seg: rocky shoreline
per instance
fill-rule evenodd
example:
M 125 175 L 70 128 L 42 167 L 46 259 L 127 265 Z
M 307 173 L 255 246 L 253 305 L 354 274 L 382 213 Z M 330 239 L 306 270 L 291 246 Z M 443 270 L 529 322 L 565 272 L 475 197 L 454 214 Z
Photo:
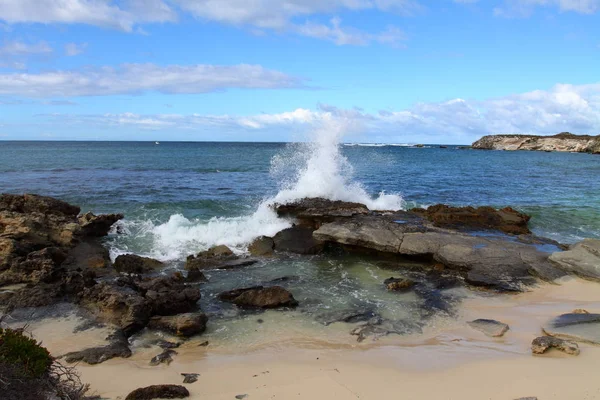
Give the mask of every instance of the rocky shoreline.
M 203 334 L 212 316 L 198 305 L 207 277 L 204 272 L 240 270 L 265 260 L 283 259 L 291 254 L 301 257 L 347 254 L 385 261 L 394 276 L 381 282 L 381 289 L 394 293 L 416 292 L 434 310 L 453 312 L 444 301 L 444 290 L 458 285 L 478 291 L 513 292 L 527 291 L 540 282 L 552 282 L 569 274 L 600 282 L 600 240 L 588 239 L 571 247 L 533 235 L 528 228 L 529 216 L 510 208 L 435 206 L 407 211 L 372 211 L 362 204 L 320 199 L 305 199 L 292 203 L 272 206 L 279 217 L 294 221 L 294 225 L 271 237 L 260 237 L 250 244 L 246 255 L 237 255 L 224 245 L 188 257 L 181 271 L 165 273 L 166 265 L 160 261 L 132 254 L 119 256 L 112 262 L 101 240 L 124 215 L 80 214 L 80 209 L 59 200 L 35 195 L 4 195 L 0 197 L 0 308 L 7 314 L 23 308 L 48 306 L 65 302 L 73 304 L 113 330 L 105 345 L 65 354 L 66 362 L 101 363 L 111 358 L 132 356 L 131 339 L 143 329 L 165 332 L 183 339 Z M 305 306 L 294 297 L 293 277 L 284 277 L 256 286 L 231 288 L 218 294 L 214 300 L 254 315 L 268 309 L 290 310 Z M 554 347 L 576 354 L 576 344 L 560 341 L 566 339 L 600 344 L 600 339 L 586 328 L 600 325 L 600 315 L 579 312 L 559 316 L 543 329 L 551 337 L 534 342 L 534 352 Z M 370 309 L 351 309 L 329 314 L 315 314 L 315 319 L 326 326 L 335 322 L 355 324 L 349 332 L 359 340 L 416 331 L 404 321 L 389 320 Z M 472 328 L 504 334 L 509 328 L 498 321 L 476 320 Z M 170 362 L 178 343 L 164 342 L 164 351 L 149 362 L 153 365 Z M 421 274 L 416 278 L 403 268 L 408 262 Z M 303 312 L 311 311 L 308 304 Z
M 519 135 L 493 135 L 485 136 L 472 144 L 473 149 L 514 151 L 519 150 L 531 151 L 560 152 L 574 152 L 581 153 L 600 154 L 600 136 L 575 135 L 568 132 L 564 132 L 553 136 Z

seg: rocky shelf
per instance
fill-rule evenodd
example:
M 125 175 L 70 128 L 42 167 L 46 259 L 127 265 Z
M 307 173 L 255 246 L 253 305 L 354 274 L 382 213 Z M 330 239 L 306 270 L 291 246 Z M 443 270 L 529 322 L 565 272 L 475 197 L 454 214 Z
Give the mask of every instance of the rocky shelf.
M 554 152 L 552 151 L 565 152 L 574 152 L 583 153 L 600 154 L 600 136 L 575 135 L 568 132 L 564 132 L 553 136 L 517 135 L 493 135 L 485 136 L 472 144 L 472 149 L 495 150 L 505 150 L 510 151 L 521 150 Z

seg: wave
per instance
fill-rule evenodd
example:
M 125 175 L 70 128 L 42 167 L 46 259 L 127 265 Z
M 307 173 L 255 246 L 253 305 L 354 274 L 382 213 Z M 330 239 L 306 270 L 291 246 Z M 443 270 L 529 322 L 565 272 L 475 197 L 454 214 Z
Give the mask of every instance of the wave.
M 129 252 L 135 248 L 141 253 L 163 260 L 173 260 L 180 259 L 192 253 L 204 250 L 212 246 L 224 244 L 239 252 L 243 252 L 248 244 L 255 238 L 262 235 L 272 236 L 279 231 L 291 226 L 292 222 L 278 218 L 272 206 L 277 203 L 283 204 L 309 197 L 320 197 L 329 199 L 363 203 L 370 209 L 383 210 L 398 210 L 404 208 L 405 202 L 399 194 L 389 194 L 382 192 L 376 197 L 371 197 L 360 182 L 353 181 L 353 167 L 341 151 L 340 140 L 348 129 L 345 121 L 332 119 L 325 122 L 321 128 L 312 132 L 310 142 L 288 144 L 284 149 L 271 159 L 271 173 L 279 183 L 279 192 L 274 196 L 263 200 L 252 214 L 238 217 L 215 217 L 207 221 L 189 219 L 180 214 L 171 215 L 167 222 L 157 224 L 146 220 L 122 222 L 120 227 L 130 234 L 120 238 L 116 234 L 111 249 L 112 256 Z

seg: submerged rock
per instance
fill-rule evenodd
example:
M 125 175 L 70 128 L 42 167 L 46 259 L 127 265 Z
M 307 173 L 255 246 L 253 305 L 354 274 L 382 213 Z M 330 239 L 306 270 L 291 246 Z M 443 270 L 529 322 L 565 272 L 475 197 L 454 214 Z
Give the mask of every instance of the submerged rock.
M 114 262 L 114 268 L 119 272 L 131 274 L 144 274 L 163 268 L 164 264 L 157 260 L 151 258 L 143 257 L 132 254 L 126 254 L 124 255 L 119 255 Z
M 128 394 L 125 400 L 141 400 L 164 399 L 185 398 L 190 396 L 189 391 L 185 387 L 178 385 L 154 385 L 142 388 L 139 388 Z
M 197 312 L 195 313 L 189 313 L 172 316 L 156 316 L 151 318 L 148 324 L 148 328 L 162 330 L 175 334 L 178 336 L 188 337 L 203 333 L 206 329 L 208 318 L 204 313 Z
M 169 365 L 173 360 L 171 356 L 179 354 L 175 351 L 170 349 L 166 349 L 161 353 L 152 358 L 149 364 L 152 366 L 156 366 L 162 363 Z
M 554 348 L 567 354 L 574 355 L 579 355 L 580 351 L 577 344 L 566 340 L 555 337 L 549 336 L 542 336 L 544 337 L 539 337 L 533 340 L 532 345 L 532 354 L 542 354 L 549 350 L 549 349 Z
M 490 337 L 501 337 L 509 330 L 509 326 L 506 324 L 495 320 L 485 319 L 479 319 L 472 321 L 468 322 L 468 325 L 474 329 L 478 330 L 482 332 L 486 335 Z
M 200 374 L 194 373 L 181 373 L 181 374 L 184 378 L 183 383 L 185 384 L 189 384 L 193 383 L 197 381 Z
M 560 315 L 543 326 L 544 333 L 550 336 L 571 340 L 596 344 L 600 344 L 600 314 L 582 313 L 572 313 Z
M 585 240 L 572 246 L 568 251 L 554 253 L 550 256 L 549 260 L 562 269 L 570 273 L 573 273 L 583 278 L 595 280 L 600 280 L 600 239 L 585 239 Z
M 420 333 L 422 332 L 421 328 L 414 323 L 405 321 L 393 321 L 385 320 L 379 317 L 374 317 L 365 323 L 360 325 L 349 332 L 352 335 L 357 336 L 357 341 L 361 342 L 368 338 L 375 340 L 391 334 L 403 335 L 416 333 Z
M 313 230 L 309 228 L 297 226 L 296 226 L 282 230 L 273 237 L 275 250 L 285 252 L 300 254 L 319 254 L 323 249 L 323 243 L 313 237 Z
M 406 291 L 410 289 L 414 286 L 415 282 L 412 280 L 404 278 L 394 278 L 392 277 L 385 280 L 384 284 L 389 291 L 395 291 L 399 292 L 402 291 Z
M 508 207 L 498 210 L 491 207 L 455 207 L 439 204 L 423 209 L 413 209 L 412 211 L 422 215 L 436 226 L 442 227 L 478 229 L 495 229 L 506 233 L 515 234 L 527 234 L 531 233 L 528 227 L 528 222 L 531 217 Z
M 353 323 L 368 321 L 377 316 L 377 315 L 373 310 L 363 309 L 345 309 L 347 310 L 332 311 L 320 314 L 315 319 L 322 324 L 327 326 L 331 324 L 336 322 Z
M 298 303 L 290 292 L 279 286 L 265 287 L 257 286 L 255 287 L 237 289 L 219 294 L 218 298 L 223 301 L 231 302 L 242 308 L 262 308 L 264 309 L 286 307 L 296 307 Z
M 236 260 L 238 258 L 226 245 L 218 245 L 220 246 L 215 246 L 206 251 L 201 252 L 196 255 L 191 255 L 187 257 L 185 267 L 186 270 L 197 269 L 201 270 L 218 268 L 218 266 L 228 261 Z
M 275 244 L 273 238 L 265 236 L 260 236 L 251 243 L 248 248 L 249 253 L 253 256 L 267 256 L 272 255 L 274 250 Z

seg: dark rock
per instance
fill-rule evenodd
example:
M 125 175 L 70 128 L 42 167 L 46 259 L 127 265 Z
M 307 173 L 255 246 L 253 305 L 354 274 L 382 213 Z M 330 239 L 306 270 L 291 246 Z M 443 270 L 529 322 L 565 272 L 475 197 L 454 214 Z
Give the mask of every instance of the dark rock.
M 491 207 L 453 207 L 441 204 L 437 204 L 426 209 L 413 209 L 412 211 L 422 215 L 436 226 L 442 227 L 461 228 L 493 229 L 512 234 L 527 234 L 531 233 L 527 226 L 530 216 L 519 212 L 509 207 L 498 210 Z
M 253 265 L 259 262 L 255 259 L 238 259 L 240 260 L 235 260 L 224 262 L 220 264 L 218 264 L 216 268 L 218 269 L 222 269 L 226 270 L 231 269 L 235 269 Z
M 469 326 L 484 333 L 486 335 L 490 337 L 501 337 L 509 330 L 509 326 L 506 324 L 495 320 L 485 319 L 478 319 L 473 321 L 467 322 Z
M 185 387 L 178 385 L 154 385 L 143 388 L 139 388 L 128 394 L 125 400 L 141 400 L 164 399 L 186 398 L 190 396 L 189 391 Z
M 368 338 L 375 340 L 391 334 L 403 335 L 421 332 L 421 328 L 412 323 L 404 321 L 394 321 L 384 320 L 379 317 L 374 317 L 365 323 L 357 327 L 350 331 L 350 334 L 357 336 L 357 341 L 361 342 Z
M 317 321 L 327 326 L 331 324 L 336 322 L 355 323 L 359 322 L 368 321 L 377 316 L 377 315 L 374 311 L 365 309 L 349 309 L 347 310 L 333 311 L 321 314 L 316 317 Z
M 111 272 L 109 268 L 111 264 L 110 260 L 109 251 L 97 240 L 91 240 L 89 241 L 81 242 L 69 251 L 66 259 L 61 266 L 74 270 L 77 269 L 85 270 L 89 269 L 94 270 L 97 274 L 104 275 Z
M 409 279 L 403 278 L 394 278 L 392 277 L 385 280 L 384 284 L 389 291 L 406 291 L 410 289 L 414 286 L 415 282 Z
M 251 243 L 248 248 L 249 253 L 253 256 L 269 256 L 273 254 L 275 244 L 272 238 L 265 236 L 260 236 Z
M 89 212 L 78 218 L 81 228 L 81 235 L 87 237 L 99 237 L 106 236 L 114 223 L 124 218 L 123 214 L 115 214 L 101 215 L 97 216 L 90 212 Z
M 288 252 L 300 254 L 319 254 L 323 249 L 323 243 L 313 238 L 313 230 L 309 228 L 299 226 L 295 226 L 281 231 L 274 236 L 275 250 L 284 252 Z
M 241 400 L 246 398 L 249 396 L 246 394 L 239 394 L 241 395 L 236 395 L 235 398 L 239 400 Z
M 201 374 L 191 373 L 181 373 L 181 374 L 184 378 L 183 383 L 186 384 L 190 384 L 195 383 L 200 375 Z
M 198 253 L 196 256 L 192 255 L 188 256 L 186 261 L 185 268 L 186 270 L 197 269 L 201 270 L 206 269 L 213 269 L 218 268 L 219 265 L 229 261 L 236 260 L 238 257 L 226 246 L 220 245 L 211 248 L 206 251 Z
M 262 309 L 285 307 L 296 307 L 298 303 L 290 292 L 280 286 L 264 287 L 259 286 L 250 288 L 240 289 L 222 293 L 218 296 L 220 300 L 231 302 L 242 308 L 264 308 Z
M 201 297 L 199 289 L 195 287 L 186 286 L 183 277 L 175 274 L 171 276 L 146 279 L 136 283 L 136 289 L 143 295 L 145 300 L 151 307 L 153 314 L 164 315 L 172 315 L 192 311 L 197 307 L 197 303 Z
M 148 324 L 148 328 L 162 330 L 175 334 L 179 336 L 188 337 L 202 333 L 205 331 L 208 318 L 204 313 L 198 312 L 196 313 L 189 313 L 172 316 L 156 316 L 151 318 Z
M 123 333 L 117 332 L 116 334 L 109 336 L 110 344 L 105 346 L 90 348 L 81 351 L 73 352 L 64 355 L 65 360 L 69 363 L 82 361 L 91 365 L 98 364 L 110 359 L 118 357 L 123 358 L 131 357 L 132 353 L 128 345 L 127 339 Z
M 339 218 L 346 218 L 358 215 L 370 213 L 368 209 L 364 204 L 340 201 L 334 201 L 322 198 L 306 198 L 287 204 L 275 204 L 274 207 L 279 217 L 292 217 L 297 219 L 301 225 L 316 229 L 324 222 L 330 222 Z
M 547 324 L 543 326 L 543 332 L 547 335 L 570 340 L 595 344 L 600 344 L 600 314 L 582 313 L 571 313 L 561 315 L 553 319 Z
M 170 349 L 166 349 L 161 353 L 157 355 L 151 359 L 150 364 L 152 366 L 156 366 L 162 363 L 164 363 L 168 365 L 173 361 L 172 356 L 179 354 L 175 351 Z
M 197 268 L 192 268 L 188 270 L 188 271 L 186 279 L 186 282 L 192 283 L 203 282 L 207 282 L 208 280 L 204 273 L 202 272 Z
M 24 214 L 29 214 L 35 212 L 50 215 L 55 215 L 76 217 L 80 213 L 80 208 L 76 206 L 73 206 L 63 201 L 48 197 L 31 194 L 18 195 L 2 194 L 0 197 L 0 211 L 9 211 Z
M 574 355 L 578 355 L 580 352 L 578 345 L 575 343 L 564 340 L 556 337 L 548 336 L 542 336 L 544 337 L 539 337 L 533 340 L 532 345 L 532 350 L 533 354 L 542 354 L 551 348 L 554 348 L 568 354 Z
M 160 269 L 164 267 L 163 263 L 157 260 L 145 257 L 138 256 L 133 254 L 127 254 L 125 255 L 119 255 L 116 259 L 114 263 L 114 268 L 119 272 L 127 273 L 132 274 L 141 274 L 148 273 Z
M 181 344 L 181 342 L 172 342 L 162 339 L 158 339 L 149 343 L 151 345 L 155 345 L 163 349 L 171 349 L 178 348 Z

